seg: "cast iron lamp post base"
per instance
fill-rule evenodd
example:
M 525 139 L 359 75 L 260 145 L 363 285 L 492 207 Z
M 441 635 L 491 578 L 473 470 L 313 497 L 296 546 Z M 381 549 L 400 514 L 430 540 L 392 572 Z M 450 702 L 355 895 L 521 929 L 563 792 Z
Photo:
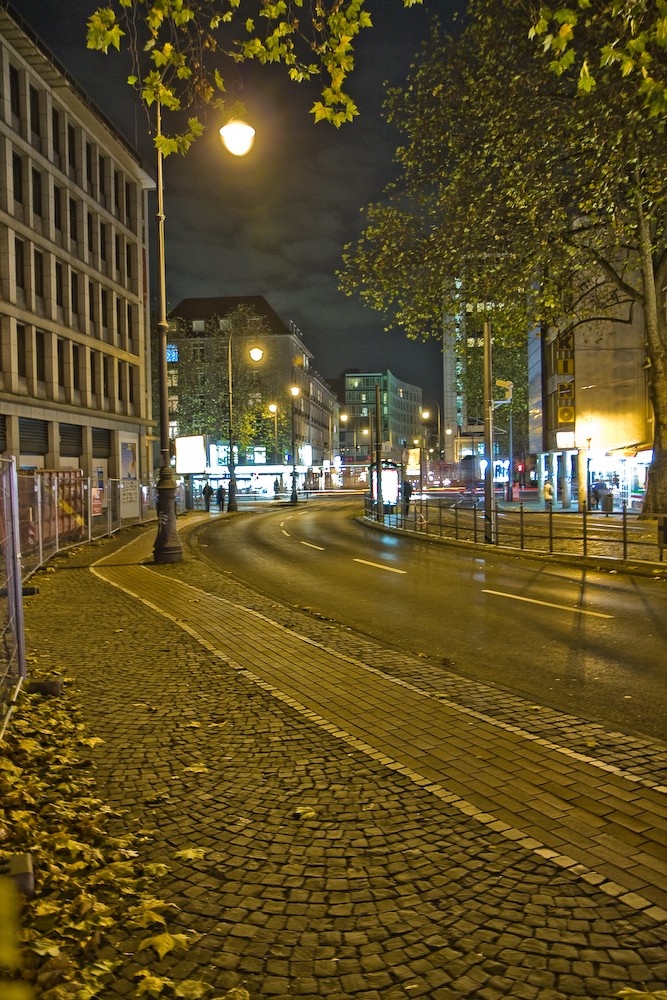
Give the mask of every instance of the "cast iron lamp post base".
M 160 476 L 157 486 L 158 499 L 157 504 L 158 530 L 154 545 L 154 563 L 159 564 L 169 564 L 182 561 L 183 557 L 183 550 L 176 526 L 176 517 L 175 500 L 176 482 L 169 467 L 161 467 Z

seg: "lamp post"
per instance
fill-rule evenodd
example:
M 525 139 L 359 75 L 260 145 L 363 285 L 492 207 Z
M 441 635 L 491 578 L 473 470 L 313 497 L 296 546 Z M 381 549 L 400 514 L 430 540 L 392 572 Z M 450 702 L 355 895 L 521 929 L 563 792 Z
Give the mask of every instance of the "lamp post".
M 274 421 L 274 463 L 278 464 L 278 407 L 276 403 L 272 403 L 268 405 L 269 412 L 273 415 Z
M 230 330 L 228 338 L 228 399 L 229 405 L 228 409 L 229 427 L 229 449 L 228 466 L 229 472 L 228 511 L 238 511 L 237 498 L 237 487 L 235 471 L 233 422 L 233 377 L 232 354 L 232 331 Z M 253 347 L 248 352 L 249 357 L 255 362 L 261 361 L 264 351 L 258 347 Z
M 295 505 L 298 501 L 297 486 L 296 440 L 295 429 L 295 405 L 296 399 L 300 394 L 300 389 L 297 385 L 290 386 L 291 400 L 291 423 L 292 467 L 292 484 L 290 502 Z
M 494 409 L 492 391 L 492 334 L 490 318 L 485 317 L 483 342 L 484 346 L 484 439 L 486 463 L 484 483 L 485 491 L 484 524 L 484 538 L 486 543 L 493 544 L 496 538 L 496 517 L 493 472 L 493 413 Z
M 157 485 L 157 512 L 158 528 L 153 550 L 155 563 L 162 564 L 174 563 L 183 560 L 183 549 L 177 532 L 175 501 L 176 482 L 172 473 L 170 459 L 169 406 L 167 346 L 169 324 L 167 318 L 164 194 L 163 155 L 160 140 L 162 136 L 162 109 L 159 100 L 156 104 L 156 157 L 158 280 L 158 377 L 160 428 L 160 470 Z M 251 148 L 255 132 L 249 125 L 233 119 L 220 129 L 221 138 L 228 150 L 235 155 L 244 155 Z
M 163 171 L 163 156 L 159 141 L 157 147 L 157 211 L 156 215 L 158 252 L 158 353 L 159 379 L 160 449 L 161 460 L 157 489 L 157 512 L 158 528 L 153 550 L 155 564 L 173 564 L 183 559 L 183 552 L 176 526 L 175 496 L 176 482 L 172 473 L 170 461 L 169 408 L 167 353 L 167 338 L 169 325 L 167 317 L 164 194 Z M 156 114 L 156 136 L 161 139 L 161 106 L 158 100 Z

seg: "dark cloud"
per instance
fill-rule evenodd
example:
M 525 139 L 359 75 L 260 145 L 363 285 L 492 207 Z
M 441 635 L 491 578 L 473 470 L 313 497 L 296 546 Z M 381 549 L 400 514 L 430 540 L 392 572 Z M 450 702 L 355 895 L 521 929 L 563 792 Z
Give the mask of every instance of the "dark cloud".
M 299 87 L 286 82 L 283 70 L 241 66 L 242 94 L 258 133 L 252 153 L 241 161 L 224 152 L 213 126 L 185 158 L 169 157 L 165 164 L 166 245 L 169 301 L 172 306 L 184 297 L 263 294 L 283 319 L 294 321 L 315 356 L 315 366 L 324 376 L 335 377 L 346 367 L 374 370 L 389 368 L 398 376 L 422 386 L 426 397 L 441 398 L 442 386 L 438 342 L 410 343 L 400 331 L 384 333 L 382 317 L 339 292 L 335 275 L 344 245 L 354 240 L 363 222 L 361 207 L 380 197 L 393 172 L 393 154 L 399 138 L 380 115 L 387 83 L 401 85 L 435 14 L 445 24 L 455 10 L 465 8 L 465 0 L 425 0 L 423 6 L 404 10 L 402 0 L 376 0 L 372 4 L 374 27 L 359 36 L 356 69 L 349 87 L 362 113 L 354 122 L 337 130 L 325 123 L 314 124 L 308 113 L 318 90 L 312 85 Z M 129 68 L 118 55 L 102 56 L 85 50 L 85 19 L 96 4 L 90 0 L 49 0 L 47 19 L 43 0 L 14 0 L 14 5 L 111 120 L 144 157 L 147 171 L 153 175 L 153 155 L 145 113 L 125 83 Z

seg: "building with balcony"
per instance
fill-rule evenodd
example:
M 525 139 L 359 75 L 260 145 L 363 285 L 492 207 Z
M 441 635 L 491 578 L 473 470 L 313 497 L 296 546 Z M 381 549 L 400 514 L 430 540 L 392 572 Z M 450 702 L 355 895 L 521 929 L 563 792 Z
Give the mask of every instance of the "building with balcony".
M 0 5 L 0 175 L 0 452 L 16 457 L 19 467 L 50 470 L 77 469 L 94 479 L 143 477 L 150 474 L 151 407 L 146 279 L 147 193 L 154 186 L 135 153 L 23 20 L 3 1 Z

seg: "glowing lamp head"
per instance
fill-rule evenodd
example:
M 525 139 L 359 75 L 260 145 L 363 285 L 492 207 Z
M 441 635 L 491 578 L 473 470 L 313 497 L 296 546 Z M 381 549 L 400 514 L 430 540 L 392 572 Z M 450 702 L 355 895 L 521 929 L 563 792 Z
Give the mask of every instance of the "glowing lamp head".
M 232 119 L 219 130 L 222 141 L 229 152 L 237 156 L 242 156 L 248 153 L 254 143 L 255 131 L 249 124 L 237 119 Z

